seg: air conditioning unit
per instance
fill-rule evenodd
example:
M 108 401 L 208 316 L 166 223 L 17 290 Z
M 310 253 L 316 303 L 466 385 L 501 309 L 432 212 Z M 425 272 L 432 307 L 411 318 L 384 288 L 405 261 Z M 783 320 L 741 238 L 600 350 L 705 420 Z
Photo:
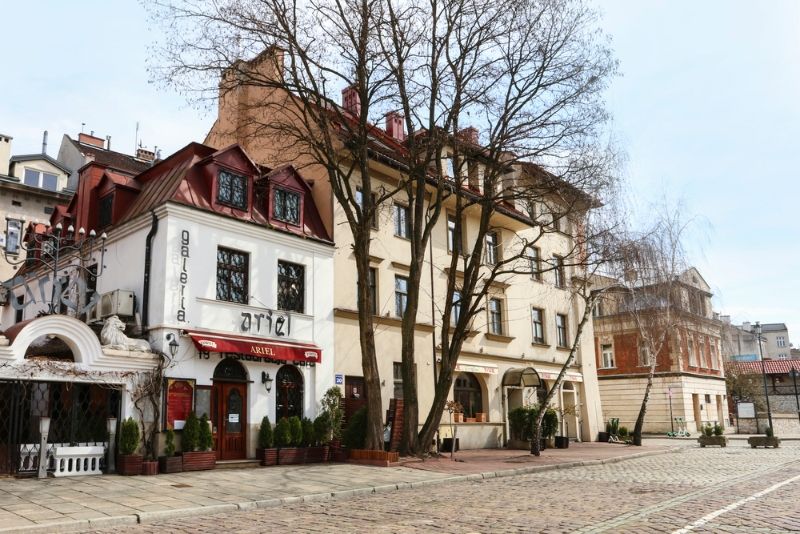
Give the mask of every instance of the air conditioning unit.
M 102 294 L 100 299 L 96 307 L 91 313 L 91 321 L 100 321 L 110 316 L 115 315 L 125 318 L 132 318 L 135 313 L 135 295 L 133 291 L 119 289 Z

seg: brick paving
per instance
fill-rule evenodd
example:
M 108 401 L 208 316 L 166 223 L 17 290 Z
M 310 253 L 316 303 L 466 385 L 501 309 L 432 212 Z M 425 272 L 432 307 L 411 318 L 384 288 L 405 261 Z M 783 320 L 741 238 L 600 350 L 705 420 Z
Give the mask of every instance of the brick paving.
M 623 462 L 552 470 L 516 476 L 463 482 L 332 500 L 297 503 L 277 507 L 170 520 L 96 531 L 105 533 L 128 532 L 146 533 L 165 532 L 296 532 L 413 533 L 432 532 L 455 533 L 492 532 L 674 532 L 695 522 L 704 516 L 740 501 L 745 502 L 690 531 L 695 532 L 792 532 L 800 530 L 800 446 L 788 446 L 773 450 L 754 450 L 740 446 L 702 449 L 686 444 L 676 452 L 627 460 Z M 752 496 L 793 477 L 799 478 L 761 497 Z

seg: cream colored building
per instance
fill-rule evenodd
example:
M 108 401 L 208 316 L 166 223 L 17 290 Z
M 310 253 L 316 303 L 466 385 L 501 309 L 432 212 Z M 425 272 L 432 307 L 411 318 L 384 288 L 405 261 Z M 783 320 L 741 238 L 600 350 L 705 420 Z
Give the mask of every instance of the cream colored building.
M 70 169 L 46 154 L 46 131 L 41 154 L 36 154 L 11 156 L 11 136 L 0 134 L 0 222 L 5 241 L 2 243 L 4 255 L 0 262 L 0 281 L 4 281 L 12 277 L 20 264 L 25 258 L 25 252 L 19 246 L 26 225 L 30 223 L 48 223 L 56 205 L 68 203 L 73 191 L 66 190 Z
M 533 273 L 506 276 L 493 285 L 485 314 L 475 318 L 471 334 L 460 355 L 453 395 L 470 403 L 467 414 L 486 413 L 486 421 L 460 424 L 458 432 L 461 448 L 502 447 L 507 439 L 507 410 L 537 402 L 537 389 L 502 384 L 507 371 L 532 368 L 549 386 L 570 353 L 567 348 L 558 346 L 556 320 L 565 322 L 567 341 L 571 339 L 582 311 L 567 288 L 557 288 L 552 272 L 536 277 Z M 265 136 L 251 136 L 247 125 L 266 119 L 263 108 L 249 107 L 247 103 L 285 98 L 260 88 L 246 87 L 226 94 L 220 98 L 219 115 L 205 142 L 221 148 L 237 141 L 260 164 L 273 167 L 292 162 L 313 185 L 313 192 L 326 226 L 331 230 L 336 246 L 334 261 L 335 372 L 349 400 L 363 399 L 363 384 L 356 301 L 357 275 L 351 246 L 352 238 L 342 208 L 334 202 L 325 170 Z M 401 395 L 402 385 L 399 371 L 401 338 L 398 300 L 402 299 L 404 278 L 409 272 L 410 253 L 407 239 L 402 234 L 403 199 L 399 197 L 383 205 L 373 235 L 370 252 L 377 298 L 374 304 L 376 352 L 381 380 L 383 409 L 389 408 L 391 398 Z M 450 258 L 447 218 L 443 213 L 433 234 L 420 289 L 420 302 L 416 331 L 416 363 L 421 423 L 432 403 L 441 318 Z M 561 431 L 580 440 L 595 440 L 602 419 L 592 344 L 593 334 L 589 326 L 555 403 L 572 408 Z M 516 254 L 524 237 L 536 232 L 521 206 L 514 206 L 492 220 L 498 239 L 497 254 Z M 566 233 L 548 233 L 539 245 L 542 260 L 572 250 L 572 238 Z M 373 159 L 370 176 L 375 190 L 396 182 L 394 170 Z M 474 238 L 477 220 L 467 220 L 463 245 L 468 251 Z M 268 74 L 272 64 L 261 55 L 252 66 Z M 534 339 L 534 315 L 539 313 L 543 339 Z M 385 134 L 402 143 L 402 134 L 388 124 Z M 440 427 L 443 438 L 451 432 L 450 424 Z M 254 118 L 240 116 L 243 111 L 261 115 Z M 574 273 L 564 272 L 565 286 Z M 489 308 L 495 309 L 495 321 L 490 321 Z

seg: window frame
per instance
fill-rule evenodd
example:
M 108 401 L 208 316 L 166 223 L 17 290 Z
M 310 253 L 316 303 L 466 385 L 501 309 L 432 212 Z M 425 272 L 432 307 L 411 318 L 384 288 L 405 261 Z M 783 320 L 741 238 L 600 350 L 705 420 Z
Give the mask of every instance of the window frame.
M 450 318 L 450 322 L 451 328 L 457 323 L 460 317 L 462 310 L 462 296 L 461 291 L 456 289 L 453 293 L 452 298 Z
M 649 349 L 644 341 L 639 341 L 637 349 L 637 362 L 639 367 L 648 367 L 651 365 Z M 644 355 L 647 355 L 647 359 L 644 358 Z
M 533 343 L 541 344 L 545 344 L 545 311 L 541 308 L 531 306 L 531 312 L 532 340 Z M 540 334 L 541 336 L 537 337 L 537 326 Z M 537 319 L 537 313 L 538 315 L 538 322 Z
M 483 406 L 484 402 L 483 391 L 480 380 L 474 373 L 465 372 L 461 372 L 454 378 L 453 385 L 453 399 L 461 403 L 463 411 L 464 417 L 474 417 L 476 413 L 486 413 Z M 467 402 L 462 402 L 462 399 L 467 399 Z M 474 400 L 479 402 L 473 402 Z
M 276 304 L 277 309 L 283 311 L 288 311 L 302 314 L 306 313 L 305 309 L 306 273 L 306 266 L 303 264 L 282 260 L 278 260 L 277 265 L 277 281 Z M 299 299 L 300 309 L 282 306 L 281 301 L 281 280 L 288 281 L 298 280 L 298 278 L 285 273 L 287 267 L 299 269 L 302 274 L 300 280 L 301 288 L 300 286 Z M 282 274 L 282 266 L 284 267 L 283 270 Z
M 461 255 L 463 252 L 463 224 L 460 226 L 462 231 L 457 242 L 456 239 L 456 231 L 458 224 L 458 220 L 455 214 L 449 214 L 448 212 L 446 219 L 446 237 L 448 254 L 454 254 Z M 452 222 L 452 228 L 450 227 Z
M 487 305 L 489 324 L 489 333 L 496 335 L 505 335 L 503 303 L 503 299 L 496 297 L 490 297 Z
M 568 348 L 568 319 L 566 314 L 556 313 L 555 316 L 556 325 L 557 341 L 557 347 L 562 348 Z M 559 324 L 559 319 L 563 320 L 563 324 Z
M 394 236 L 404 239 L 410 239 L 411 230 L 410 217 L 410 210 L 408 206 L 395 201 L 393 205 Z M 404 224 L 401 225 L 399 214 L 404 213 Z
M 564 259 L 562 256 L 556 255 L 554 253 L 553 257 L 554 269 L 553 268 L 554 278 L 554 283 L 555 287 L 562 289 L 566 287 L 565 282 Z
M 22 181 L 23 184 L 29 187 L 35 187 L 47 191 L 56 192 L 59 190 L 58 183 L 59 175 L 51 172 L 45 171 L 30 167 L 24 167 Z M 45 175 L 54 177 L 55 181 L 54 188 L 51 189 L 44 187 L 44 179 Z M 37 173 L 38 176 L 35 185 L 28 183 L 27 176 L 28 172 Z
M 249 207 L 250 194 L 248 177 L 226 168 L 220 168 L 217 173 L 216 190 L 215 200 L 217 204 L 229 207 L 242 211 L 247 211 Z M 223 174 L 232 179 L 230 187 L 231 199 L 223 199 L 219 196 L 222 189 Z M 235 195 L 235 186 L 233 185 L 236 180 L 244 186 L 243 192 L 244 194 L 243 205 L 238 204 L 232 199 Z
M 397 317 L 402 318 L 406 312 L 408 297 L 408 276 L 395 275 L 395 312 Z M 398 283 L 402 281 L 406 287 L 401 292 Z M 400 308 L 401 299 L 402 301 L 402 312 Z
M 531 270 L 531 278 L 536 281 L 542 281 L 541 256 L 541 249 L 536 246 L 532 246 L 528 248 L 529 252 L 528 256 Z
M 113 222 L 114 192 L 112 191 L 98 199 L 98 229 L 103 229 L 111 226 Z
M 600 343 L 600 369 L 615 369 L 616 367 L 615 357 L 613 343 L 605 343 L 607 344 Z M 606 359 L 607 354 L 610 358 Z
M 245 251 L 224 247 L 218 246 L 216 252 L 217 256 L 216 285 L 216 300 L 223 302 L 227 302 L 245 304 L 249 304 L 249 281 L 250 253 Z M 243 295 L 243 300 L 238 300 L 231 298 L 220 298 L 220 252 L 224 252 L 230 254 L 241 255 L 244 259 L 244 269 L 234 271 L 243 273 L 243 287 L 241 291 Z M 228 267 L 234 264 L 230 263 L 225 267 L 228 272 L 227 282 L 229 284 L 228 291 L 230 297 L 232 282 L 230 274 L 232 270 Z
M 393 398 L 398 399 L 403 399 L 403 390 L 402 367 L 402 362 L 393 362 Z
M 303 194 L 299 191 L 295 189 L 281 185 L 273 185 L 270 193 L 271 203 L 270 209 L 273 219 L 292 226 L 300 227 L 303 223 Z M 279 191 L 281 195 L 294 195 L 297 199 L 297 222 L 291 219 L 287 219 L 283 213 L 279 214 L 278 210 L 276 210 Z
M 500 243 L 499 232 L 495 230 L 486 231 L 484 238 L 484 245 L 485 249 L 484 254 L 484 261 L 485 265 L 494 266 L 498 264 L 501 260 L 500 255 Z
M 373 215 L 374 215 L 370 224 L 371 229 L 376 230 L 378 229 L 378 213 L 376 208 L 376 204 L 377 196 L 375 192 L 371 192 L 372 203 L 373 207 Z M 357 186 L 355 194 L 355 200 L 357 205 L 361 208 L 363 213 L 363 189 L 361 186 Z

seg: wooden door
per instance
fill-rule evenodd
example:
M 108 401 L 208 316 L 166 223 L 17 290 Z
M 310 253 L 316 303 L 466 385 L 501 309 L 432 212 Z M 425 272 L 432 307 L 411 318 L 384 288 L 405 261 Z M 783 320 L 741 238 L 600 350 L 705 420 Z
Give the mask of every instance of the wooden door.
M 357 412 L 361 407 L 366 406 L 367 398 L 364 378 L 356 376 L 345 376 L 345 383 L 344 414 L 344 422 L 345 426 L 356 411 Z
M 247 397 L 247 383 L 215 382 L 214 385 L 217 409 L 217 434 L 218 458 L 222 460 L 242 459 L 246 458 L 247 451 L 246 447 Z

